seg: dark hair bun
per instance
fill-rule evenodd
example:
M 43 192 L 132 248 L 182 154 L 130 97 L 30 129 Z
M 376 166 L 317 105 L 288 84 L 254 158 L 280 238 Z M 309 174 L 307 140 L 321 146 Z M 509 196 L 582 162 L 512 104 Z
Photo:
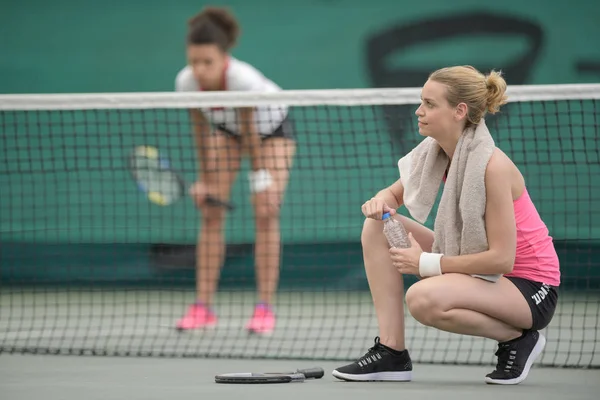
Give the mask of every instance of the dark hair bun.
M 239 24 L 234 16 L 228 8 L 222 7 L 207 6 L 198 14 L 190 19 L 188 25 L 192 28 L 201 25 L 213 25 L 219 28 L 227 38 L 226 49 L 230 49 L 236 44 L 240 31 Z

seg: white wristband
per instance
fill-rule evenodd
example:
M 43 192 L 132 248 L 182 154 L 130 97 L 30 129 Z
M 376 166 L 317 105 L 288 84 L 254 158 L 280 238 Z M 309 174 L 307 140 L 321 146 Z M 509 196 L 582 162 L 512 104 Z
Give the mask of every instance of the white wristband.
M 250 185 L 250 192 L 255 193 L 261 192 L 265 190 L 271 186 L 272 182 L 272 177 L 269 171 L 265 169 L 254 171 L 249 172 L 248 177 Z
M 431 253 L 423 252 L 420 257 L 419 264 L 419 275 L 423 277 L 429 277 L 433 276 L 442 275 L 441 266 L 441 259 L 443 255 L 438 253 Z

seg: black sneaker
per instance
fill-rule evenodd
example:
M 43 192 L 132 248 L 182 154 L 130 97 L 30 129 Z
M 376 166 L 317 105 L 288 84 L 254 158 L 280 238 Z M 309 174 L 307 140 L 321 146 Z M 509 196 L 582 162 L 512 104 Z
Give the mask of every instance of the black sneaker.
M 495 370 L 486 376 L 485 382 L 489 384 L 503 384 L 505 385 L 518 384 L 525 380 L 533 363 L 542 352 L 546 343 L 545 337 L 537 331 L 525 331 L 521 337 L 514 339 L 510 341 L 498 344 L 498 349 L 495 354 L 498 358 L 498 362 Z
M 331 374 L 336 378 L 347 381 L 410 381 L 412 378 L 412 363 L 409 355 L 408 350 L 398 351 L 392 349 L 380 343 L 379 337 L 376 337 L 374 346 L 368 350 L 366 354 L 354 362 L 334 370 Z

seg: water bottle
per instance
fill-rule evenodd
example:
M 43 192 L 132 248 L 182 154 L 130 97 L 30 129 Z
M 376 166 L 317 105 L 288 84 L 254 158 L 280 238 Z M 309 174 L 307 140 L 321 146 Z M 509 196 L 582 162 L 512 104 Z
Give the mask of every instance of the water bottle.
M 382 218 L 384 223 L 383 232 L 386 237 L 388 242 L 391 247 L 400 248 L 410 248 L 410 242 L 406 231 L 402 223 L 391 217 L 390 213 L 384 213 Z

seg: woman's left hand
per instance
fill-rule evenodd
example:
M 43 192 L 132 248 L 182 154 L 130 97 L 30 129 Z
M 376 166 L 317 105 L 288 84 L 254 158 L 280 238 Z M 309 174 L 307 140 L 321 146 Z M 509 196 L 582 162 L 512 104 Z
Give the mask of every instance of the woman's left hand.
M 423 251 L 418 242 L 414 238 L 410 232 L 408 236 L 412 247 L 406 248 L 397 248 L 393 247 L 389 249 L 390 254 L 393 265 L 400 273 L 410 275 L 419 275 L 419 265 L 420 257 Z

